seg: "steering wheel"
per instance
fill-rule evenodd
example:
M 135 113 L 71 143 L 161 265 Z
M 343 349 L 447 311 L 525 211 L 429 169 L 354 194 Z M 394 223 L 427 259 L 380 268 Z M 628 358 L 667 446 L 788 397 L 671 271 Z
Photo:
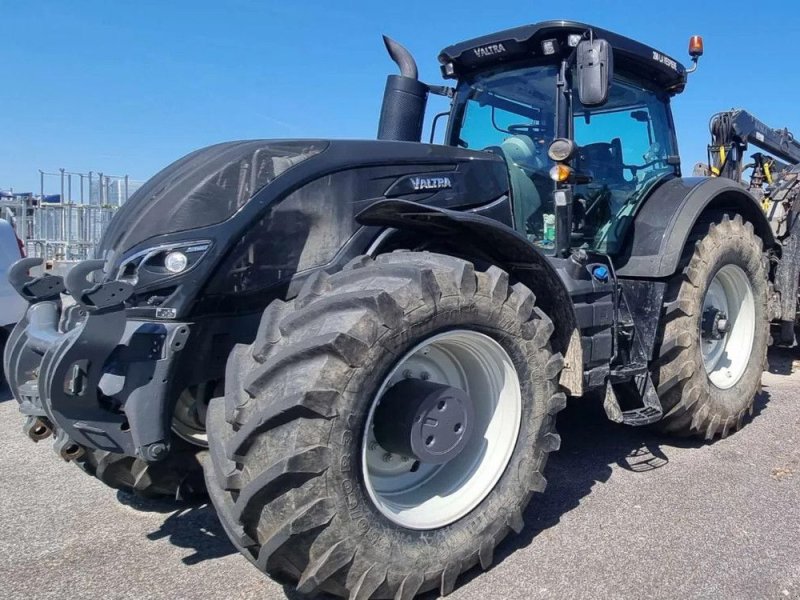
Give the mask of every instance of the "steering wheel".
M 622 164 L 623 168 L 630 170 L 633 176 L 635 177 L 638 170 L 646 169 L 659 163 L 667 163 L 667 158 L 658 158 L 656 159 L 640 165 L 630 165 Z
M 514 135 L 526 135 L 532 137 L 536 134 L 542 134 L 542 125 L 526 124 L 509 124 L 507 132 Z

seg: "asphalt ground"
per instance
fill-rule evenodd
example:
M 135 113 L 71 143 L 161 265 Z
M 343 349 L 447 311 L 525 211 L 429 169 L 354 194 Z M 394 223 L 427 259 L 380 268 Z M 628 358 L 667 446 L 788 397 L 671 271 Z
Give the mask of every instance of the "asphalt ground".
M 772 351 L 770 373 L 764 375 L 764 392 L 757 398 L 754 416 L 742 431 L 713 444 L 667 439 L 642 429 L 625 428 L 608 422 L 595 401 L 573 401 L 558 421 L 563 440 L 561 452 L 552 454 L 547 470 L 548 490 L 528 508 L 524 533 L 507 541 L 497 550 L 495 566 L 486 573 L 475 569 L 460 577 L 453 599 L 520 598 L 742 598 L 800 598 L 800 373 L 792 374 L 793 360 L 800 352 Z M 168 505 L 142 501 L 110 489 L 57 458 L 47 441 L 36 445 L 21 435 L 21 419 L 7 389 L 0 399 L 0 598 L 261 599 L 297 598 L 301 597 L 260 575 L 228 542 L 211 508 L 205 505 L 174 509 Z

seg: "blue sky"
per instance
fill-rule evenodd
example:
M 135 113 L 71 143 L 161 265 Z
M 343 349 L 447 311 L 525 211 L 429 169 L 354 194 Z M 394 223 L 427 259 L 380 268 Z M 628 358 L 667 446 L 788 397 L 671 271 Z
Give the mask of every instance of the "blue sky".
M 791 0 L 772 0 L 768 14 L 741 0 L 713 4 L 679 1 L 583 1 L 560 2 L 464 0 L 456 3 L 411 0 L 278 2 L 271 0 L 188 1 L 0 0 L 0 81 L 0 189 L 38 190 L 38 170 L 102 171 L 143 180 L 186 152 L 218 141 L 251 138 L 333 137 L 374 138 L 385 76 L 394 69 L 383 48 L 379 34 L 386 33 L 405 44 L 417 58 L 422 80 L 440 83 L 436 56 L 441 48 L 453 42 L 516 25 L 556 18 L 580 20 L 635 37 L 687 63 L 687 38 L 696 32 L 705 36 L 706 54 L 686 89 L 673 103 L 684 167 L 705 158 L 708 118 L 713 112 L 741 105 L 774 127 L 788 127 L 800 135 L 800 110 L 796 109 L 800 80 L 793 72 L 794 47 L 800 34 L 800 5 Z M 429 112 L 444 107 L 440 100 Z

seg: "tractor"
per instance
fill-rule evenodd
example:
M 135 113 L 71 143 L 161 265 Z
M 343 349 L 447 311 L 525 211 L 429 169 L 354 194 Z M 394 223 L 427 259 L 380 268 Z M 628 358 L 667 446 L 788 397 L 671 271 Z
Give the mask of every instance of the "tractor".
M 520 533 L 530 501 L 544 490 L 547 455 L 560 447 L 555 418 L 569 398 L 600 402 L 612 421 L 710 440 L 737 431 L 753 412 L 773 327 L 792 344 L 797 305 L 797 239 L 792 234 L 794 193 L 758 176 L 748 190 L 733 162 L 740 159 L 747 142 L 729 126 L 714 146 L 709 177 L 683 178 L 670 103 L 683 89 L 703 50 L 700 37 L 690 40 L 692 70 L 655 48 L 600 28 L 574 22 L 552 21 L 510 29 L 447 47 L 438 56 L 446 86 L 422 83 L 410 52 L 387 37 L 384 43 L 401 72 L 387 79 L 376 140 L 253 140 L 217 144 L 188 154 L 153 177 L 115 214 L 92 259 L 78 264 L 64 277 L 28 274 L 40 259 L 20 259 L 9 280 L 30 306 L 8 341 L 3 363 L 31 439 L 52 438 L 56 454 L 111 486 L 145 495 L 187 499 L 207 492 L 231 541 L 260 571 L 305 593 L 321 591 L 352 598 L 411 598 L 434 588 L 447 595 L 467 569 L 492 565 L 495 548 L 510 532 Z M 451 99 L 443 144 L 420 142 L 429 94 Z M 773 219 L 765 206 L 783 206 Z

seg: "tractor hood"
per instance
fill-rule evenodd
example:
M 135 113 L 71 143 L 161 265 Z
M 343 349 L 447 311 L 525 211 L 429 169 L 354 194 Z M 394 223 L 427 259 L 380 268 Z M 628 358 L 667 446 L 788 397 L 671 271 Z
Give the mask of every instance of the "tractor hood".
M 97 256 L 105 260 L 105 278 L 125 280 L 136 286 L 131 302 L 137 307 L 170 307 L 169 313 L 181 318 L 199 295 L 227 309 L 247 295 L 262 301 L 264 290 L 294 279 L 297 274 L 323 267 L 330 268 L 350 252 L 363 253 L 379 230 L 357 224 L 354 216 L 372 203 L 388 198 L 406 199 L 445 208 L 464 208 L 485 205 L 505 196 L 509 190 L 506 163 L 496 154 L 417 142 L 329 140 L 256 140 L 219 144 L 189 154 L 155 175 L 115 214 L 98 247 Z M 174 250 L 184 253 L 182 272 L 170 271 L 166 258 Z
M 217 144 L 193 152 L 166 167 L 140 187 L 115 215 L 99 243 L 98 257 L 107 258 L 109 251 L 128 249 L 151 237 L 204 227 L 225 221 L 249 201 L 262 188 L 292 166 L 323 151 L 328 145 L 322 141 L 274 141 L 256 140 Z

